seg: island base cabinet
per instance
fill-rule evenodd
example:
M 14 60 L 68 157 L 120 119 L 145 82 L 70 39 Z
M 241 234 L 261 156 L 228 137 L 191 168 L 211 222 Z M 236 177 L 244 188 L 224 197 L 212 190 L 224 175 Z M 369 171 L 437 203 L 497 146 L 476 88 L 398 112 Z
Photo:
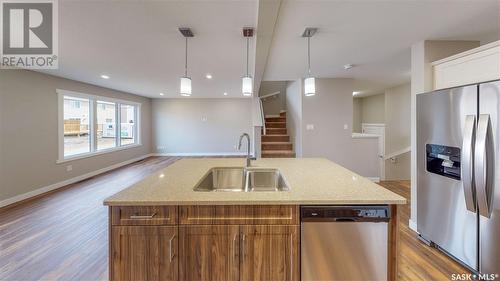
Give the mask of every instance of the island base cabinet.
M 299 281 L 299 256 L 298 249 L 299 249 L 298 240 L 299 226 L 258 225 L 245 225 L 240 227 L 241 246 L 240 281 Z
M 179 233 L 180 240 L 179 244 L 180 256 L 179 275 L 181 281 L 224 281 L 239 280 L 239 226 L 235 225 L 205 225 L 201 226 L 180 226 Z
M 112 257 L 110 267 L 110 274 L 111 280 L 128 281 L 173 281 L 178 280 L 177 238 L 178 227 L 174 226 L 113 226 L 111 229 L 111 253 Z

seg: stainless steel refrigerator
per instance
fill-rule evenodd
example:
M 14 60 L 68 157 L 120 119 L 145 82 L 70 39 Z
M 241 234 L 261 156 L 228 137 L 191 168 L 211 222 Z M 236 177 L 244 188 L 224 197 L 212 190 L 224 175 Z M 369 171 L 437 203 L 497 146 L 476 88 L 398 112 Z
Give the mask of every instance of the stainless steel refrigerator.
M 491 82 L 436 91 L 417 95 L 417 230 L 422 237 L 472 270 L 484 274 L 500 274 L 500 98 L 500 81 Z

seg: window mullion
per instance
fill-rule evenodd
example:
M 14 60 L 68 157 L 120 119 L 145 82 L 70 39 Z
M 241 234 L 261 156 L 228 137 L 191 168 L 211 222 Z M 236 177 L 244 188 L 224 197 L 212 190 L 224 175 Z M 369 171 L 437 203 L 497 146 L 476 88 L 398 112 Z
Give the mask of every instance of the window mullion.
M 116 108 L 117 106 L 116 113 L 116 127 L 115 125 L 116 133 L 116 139 L 117 147 L 121 147 L 121 105 L 120 103 L 116 103 Z
M 91 99 L 90 101 L 92 105 L 90 111 L 90 119 L 91 121 L 89 125 L 90 125 L 89 132 L 90 132 L 91 152 L 93 152 L 97 151 L 97 123 L 97 100 L 95 99 Z

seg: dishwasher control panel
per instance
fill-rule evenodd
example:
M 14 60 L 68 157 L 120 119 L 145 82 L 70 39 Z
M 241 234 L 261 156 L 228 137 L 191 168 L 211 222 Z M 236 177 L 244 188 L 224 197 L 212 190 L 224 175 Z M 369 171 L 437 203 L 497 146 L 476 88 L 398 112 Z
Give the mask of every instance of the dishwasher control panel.
M 301 206 L 301 221 L 314 221 L 319 222 L 323 221 L 346 222 L 385 222 L 389 221 L 390 215 L 390 208 L 386 205 L 373 205 L 369 206 Z

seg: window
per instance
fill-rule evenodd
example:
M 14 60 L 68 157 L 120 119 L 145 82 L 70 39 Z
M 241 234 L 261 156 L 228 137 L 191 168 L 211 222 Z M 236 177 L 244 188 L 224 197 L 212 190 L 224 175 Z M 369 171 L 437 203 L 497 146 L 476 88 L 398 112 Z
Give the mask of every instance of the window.
M 64 96 L 64 123 L 63 127 L 64 133 L 64 156 L 70 156 L 90 152 L 91 146 L 89 126 L 90 108 L 90 100 L 67 96 Z
M 136 115 L 134 106 L 126 105 L 122 104 L 120 109 L 121 123 L 120 129 L 121 137 L 121 145 L 127 145 L 135 143 L 135 115 Z
M 116 147 L 116 109 L 116 103 L 100 101 L 97 101 L 97 150 L 101 150 Z
M 81 158 L 140 145 L 140 134 L 138 118 L 140 115 L 140 104 L 126 101 L 84 94 L 61 90 L 57 90 L 59 98 L 59 162 Z

